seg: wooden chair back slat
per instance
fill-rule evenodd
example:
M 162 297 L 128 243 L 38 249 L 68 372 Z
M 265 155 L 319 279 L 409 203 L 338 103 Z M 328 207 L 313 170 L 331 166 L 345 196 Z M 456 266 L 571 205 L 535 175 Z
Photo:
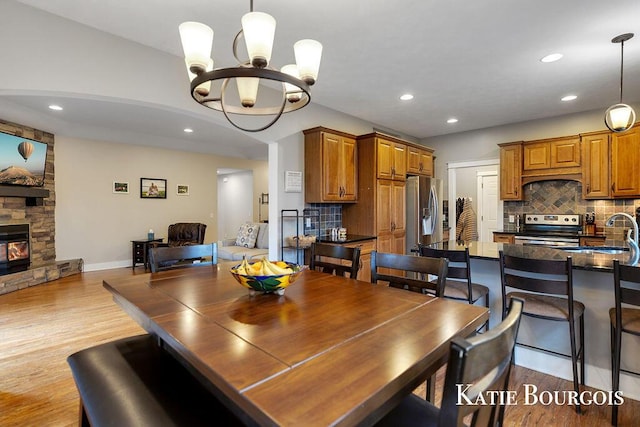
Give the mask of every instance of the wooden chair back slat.
M 217 243 L 210 243 L 212 244 L 193 245 L 170 247 L 157 247 L 150 249 L 150 259 L 151 271 L 155 272 L 168 269 L 206 265 L 217 264 Z

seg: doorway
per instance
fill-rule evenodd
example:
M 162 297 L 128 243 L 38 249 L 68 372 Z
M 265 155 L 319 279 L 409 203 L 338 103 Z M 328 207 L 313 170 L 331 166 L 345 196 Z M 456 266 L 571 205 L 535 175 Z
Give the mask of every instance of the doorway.
M 218 200 L 217 213 L 218 217 L 217 219 L 218 235 L 220 240 L 236 237 L 240 226 L 246 222 L 254 222 L 253 179 L 253 170 L 219 170 L 217 178 Z
M 503 226 L 503 203 L 499 198 L 498 186 L 499 180 L 499 159 L 451 163 L 447 164 L 448 174 L 448 189 L 447 194 L 449 201 L 449 224 L 451 228 L 451 239 L 455 240 L 456 231 L 456 214 L 455 210 L 456 200 L 460 197 L 470 199 L 476 218 L 478 237 L 479 241 L 486 242 L 493 242 L 493 230 L 501 230 Z M 486 186 L 481 189 L 481 184 Z

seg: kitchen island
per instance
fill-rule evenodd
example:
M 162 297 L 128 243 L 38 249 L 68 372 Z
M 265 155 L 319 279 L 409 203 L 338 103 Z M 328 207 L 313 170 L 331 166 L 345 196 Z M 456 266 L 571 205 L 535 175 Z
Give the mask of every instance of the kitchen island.
M 499 251 L 503 250 L 505 254 L 536 259 L 564 259 L 571 255 L 573 264 L 574 298 L 585 304 L 585 381 L 586 385 L 603 390 L 611 390 L 610 332 L 609 309 L 614 306 L 614 289 L 612 268 L 614 258 L 625 264 L 630 256 L 628 250 L 618 254 L 600 253 L 574 253 L 547 247 L 481 242 L 470 242 L 468 246 L 471 258 L 471 274 L 473 282 L 487 286 L 490 290 L 490 316 L 491 328 L 501 321 L 502 306 L 499 261 Z M 550 349 L 566 354 L 570 354 L 567 322 L 555 322 L 523 316 L 517 341 Z M 571 359 L 517 345 L 515 362 L 519 365 L 555 376 L 572 380 Z M 640 373 L 640 338 L 623 334 L 622 368 Z M 637 376 L 622 372 L 620 386 L 625 396 L 640 401 L 640 381 Z M 452 241 L 437 245 L 441 247 L 446 246 L 450 249 L 464 249 L 466 245 L 458 245 Z

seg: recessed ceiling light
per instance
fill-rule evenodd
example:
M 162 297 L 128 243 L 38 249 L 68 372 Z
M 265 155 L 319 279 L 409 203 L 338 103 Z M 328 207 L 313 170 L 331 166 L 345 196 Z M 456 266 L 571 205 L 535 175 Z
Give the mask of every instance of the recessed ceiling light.
M 561 101 L 571 101 L 577 99 L 577 96 L 575 95 L 568 95 L 561 98 Z
M 64 108 L 58 105 L 53 104 L 48 106 L 49 109 L 57 111 L 62 111 L 63 109 Z
M 458 119 L 456 118 L 451 118 L 447 120 L 447 123 L 451 124 L 459 122 L 458 121 Z
M 404 94 L 400 96 L 400 99 L 404 101 L 410 100 L 414 98 L 415 97 L 411 94 Z
M 184 131 L 186 133 L 193 133 L 193 129 L 189 128 L 185 128 Z
M 562 54 L 558 53 L 552 53 L 554 54 L 550 54 L 540 59 L 541 62 L 547 63 L 554 62 L 560 60 L 563 56 Z

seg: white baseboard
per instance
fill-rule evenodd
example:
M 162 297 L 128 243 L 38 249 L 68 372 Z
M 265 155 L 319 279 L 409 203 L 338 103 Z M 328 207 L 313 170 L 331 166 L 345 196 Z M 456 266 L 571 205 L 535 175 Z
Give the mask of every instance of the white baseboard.
M 85 263 L 83 271 L 97 271 L 118 268 L 127 267 L 131 267 L 131 260 L 123 260 L 121 261 L 116 261 L 100 263 L 88 264 Z

